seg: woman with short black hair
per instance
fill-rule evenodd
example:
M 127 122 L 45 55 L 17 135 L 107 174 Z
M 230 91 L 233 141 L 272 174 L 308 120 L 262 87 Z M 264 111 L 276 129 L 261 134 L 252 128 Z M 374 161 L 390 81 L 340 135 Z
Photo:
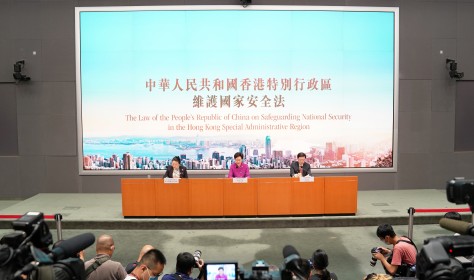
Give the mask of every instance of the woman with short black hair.
M 171 165 L 167 167 L 166 171 L 163 177 L 164 178 L 188 178 L 187 170 L 186 167 L 185 167 L 180 164 L 181 160 L 179 156 L 174 156 L 176 157 L 173 157 Z
M 250 176 L 249 171 L 249 167 L 247 164 L 243 163 L 243 154 L 239 152 L 238 152 L 234 154 L 234 159 L 235 161 L 230 167 L 228 175 L 228 178 L 249 178 Z
M 321 249 L 317 249 L 313 254 L 312 258 L 313 268 L 313 272 L 311 277 L 310 280 L 338 280 L 337 276 L 333 273 L 329 272 L 327 269 L 328 263 L 329 265 L 328 258 L 328 257 L 325 251 Z

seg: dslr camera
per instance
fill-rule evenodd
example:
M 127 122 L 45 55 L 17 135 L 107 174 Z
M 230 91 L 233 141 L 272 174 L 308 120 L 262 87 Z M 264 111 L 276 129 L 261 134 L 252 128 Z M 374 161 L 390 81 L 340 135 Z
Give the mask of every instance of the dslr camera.
M 47 224 L 45 223 L 43 213 L 39 212 L 28 212 L 17 220 L 12 222 L 14 232 L 7 234 L 0 239 L 0 279 L 5 280 L 27 279 L 34 280 L 41 279 L 81 280 L 85 280 L 84 262 L 78 258 L 73 258 L 77 253 L 94 243 L 95 239 L 93 235 L 89 233 L 80 235 L 64 241 L 56 248 L 51 251 L 49 248 L 53 240 Z
M 198 264 L 201 258 L 202 252 L 199 250 L 195 250 L 194 254 L 193 255 L 195 261 L 194 268 L 198 268 Z
M 380 248 L 376 247 L 373 247 L 371 250 L 371 254 L 377 253 L 381 253 L 381 252 Z M 376 264 L 377 260 L 373 255 L 370 262 L 370 264 L 373 268 Z

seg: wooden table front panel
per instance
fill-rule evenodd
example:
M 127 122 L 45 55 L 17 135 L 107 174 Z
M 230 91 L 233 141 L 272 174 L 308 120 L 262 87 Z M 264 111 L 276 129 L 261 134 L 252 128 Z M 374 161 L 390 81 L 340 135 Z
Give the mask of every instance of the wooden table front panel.
M 258 205 L 258 215 L 288 215 L 291 211 L 291 190 L 292 178 L 259 178 L 257 187 Z
M 315 177 L 313 182 L 299 182 L 299 179 L 292 179 L 291 207 L 291 214 L 299 215 L 312 214 L 324 214 L 325 207 L 324 206 L 324 192 L 325 184 L 324 177 Z
M 155 195 L 155 179 L 121 179 L 122 199 L 122 213 L 124 217 L 141 216 L 155 216 L 155 204 L 156 200 Z
M 164 184 L 163 179 L 122 179 L 122 209 L 124 217 L 183 216 L 258 216 L 281 215 L 330 214 L 356 214 L 357 208 L 357 190 L 358 180 L 357 176 L 341 176 L 337 177 L 316 177 L 314 183 L 301 183 L 292 178 L 252 178 L 245 184 L 234 184 L 231 179 L 182 179 L 179 184 Z
M 333 177 L 325 177 L 325 214 L 356 214 L 357 210 L 357 200 L 358 178 L 357 176 L 337 176 Z
M 179 184 L 166 184 L 163 179 L 156 179 L 156 216 L 190 216 L 189 186 L 189 179 L 180 179 Z
M 223 216 L 223 191 L 224 179 L 193 179 L 190 183 L 189 189 L 190 211 L 190 216 Z
M 248 179 L 248 183 L 233 183 L 232 179 L 224 179 L 224 200 L 223 204 L 224 210 L 224 216 L 257 216 L 257 179 Z

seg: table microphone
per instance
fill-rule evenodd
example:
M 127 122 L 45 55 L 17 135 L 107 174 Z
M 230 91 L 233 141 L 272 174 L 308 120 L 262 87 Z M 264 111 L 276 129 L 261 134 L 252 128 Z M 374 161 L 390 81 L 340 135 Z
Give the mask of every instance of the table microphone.
M 469 235 L 474 236 L 474 225 L 471 223 L 466 222 L 462 221 L 445 218 L 441 218 L 439 222 L 439 224 L 441 227 L 451 231 L 457 233 L 464 235 Z

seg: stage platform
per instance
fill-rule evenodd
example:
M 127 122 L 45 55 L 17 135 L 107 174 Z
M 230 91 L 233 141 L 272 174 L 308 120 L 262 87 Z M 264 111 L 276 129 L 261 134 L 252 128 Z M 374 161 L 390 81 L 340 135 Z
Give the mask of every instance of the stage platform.
M 435 189 L 422 189 L 418 190 L 362 191 L 358 191 L 358 205 L 357 214 L 352 216 L 295 216 L 259 217 L 217 217 L 208 218 L 204 217 L 182 218 L 123 218 L 121 210 L 121 194 L 72 194 L 42 193 L 22 201 L 0 201 L 0 215 L 16 214 L 20 215 L 30 211 L 40 211 L 47 215 L 59 213 L 63 215 L 63 228 L 74 229 L 210 229 L 257 228 L 294 228 L 329 227 L 375 226 L 381 223 L 390 223 L 394 225 L 403 225 L 408 224 L 408 208 L 467 208 L 467 205 L 455 205 L 447 201 L 445 190 Z M 443 213 L 415 213 L 414 224 L 437 224 Z M 11 225 L 9 220 L 0 219 L 0 229 L 9 229 Z M 464 213 L 465 219 L 470 221 L 470 213 Z M 54 222 L 49 223 L 54 229 Z

